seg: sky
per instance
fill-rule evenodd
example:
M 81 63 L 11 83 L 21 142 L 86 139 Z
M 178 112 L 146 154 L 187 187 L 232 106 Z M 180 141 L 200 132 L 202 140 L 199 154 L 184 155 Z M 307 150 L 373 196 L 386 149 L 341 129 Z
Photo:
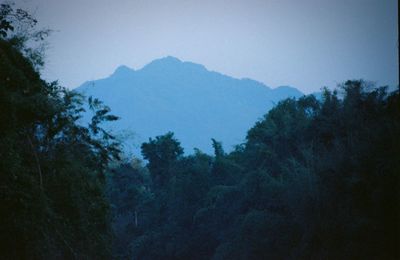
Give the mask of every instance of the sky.
M 87 81 L 107 77 L 121 64 L 138 70 L 155 59 L 170 56 L 204 65 L 207 69 L 238 78 L 251 78 L 272 87 L 287 85 L 293 86 L 306 93 L 318 92 L 323 85 L 332 88 L 348 79 L 363 79 L 373 81 L 380 85 L 397 86 L 399 81 L 398 40 L 398 0 L 229 0 L 192 0 L 63 0 L 15 0 L 17 6 L 31 11 L 38 20 L 40 26 L 55 30 L 48 40 L 49 46 L 46 58 L 46 66 L 41 73 L 46 80 L 58 80 L 62 85 L 72 89 Z

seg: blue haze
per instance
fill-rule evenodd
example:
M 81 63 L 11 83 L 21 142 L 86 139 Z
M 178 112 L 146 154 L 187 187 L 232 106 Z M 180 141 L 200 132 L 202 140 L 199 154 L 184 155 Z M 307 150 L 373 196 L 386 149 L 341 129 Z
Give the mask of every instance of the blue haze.
M 308 94 L 319 90 L 323 85 L 333 89 L 337 84 L 350 79 L 362 79 L 374 81 L 379 85 L 398 86 L 399 72 L 398 53 L 398 0 L 392 0 L 232 0 L 168 0 L 17 0 L 18 6 L 32 11 L 38 19 L 40 27 L 47 27 L 56 30 L 49 39 L 49 47 L 46 66 L 42 75 L 48 80 L 58 80 L 62 85 L 71 89 L 85 81 L 97 79 L 105 77 L 121 63 L 134 68 L 141 68 L 151 60 L 168 55 L 206 65 L 210 69 L 238 78 L 249 77 L 273 86 L 288 85 L 295 86 L 303 92 Z
M 194 148 L 198 148 L 204 152 L 212 153 L 211 137 L 222 142 L 226 150 L 232 150 L 233 146 L 242 143 L 245 138 L 247 130 L 271 108 L 279 100 L 289 97 L 298 97 L 304 94 L 293 87 L 284 86 L 272 89 L 259 82 L 249 79 L 237 79 L 207 70 L 204 66 L 189 62 L 183 62 L 176 58 L 169 56 L 161 59 L 155 60 L 141 69 L 136 71 L 125 66 L 118 67 L 112 75 L 104 79 L 86 82 L 75 90 L 89 96 L 97 97 L 112 109 L 112 113 L 122 118 L 114 124 L 113 132 L 118 133 L 134 132 L 135 154 L 139 153 L 140 144 L 149 138 L 172 131 L 179 140 L 187 153 L 192 153 Z

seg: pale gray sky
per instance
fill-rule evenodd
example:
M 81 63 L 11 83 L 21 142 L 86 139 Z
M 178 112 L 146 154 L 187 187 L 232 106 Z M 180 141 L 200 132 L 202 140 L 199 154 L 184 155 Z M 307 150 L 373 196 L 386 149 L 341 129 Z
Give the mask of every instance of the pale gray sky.
M 28 8 L 33 10 L 41 25 L 57 30 L 49 40 L 50 48 L 47 53 L 47 64 L 43 74 L 46 79 L 53 80 L 58 79 L 61 84 L 69 88 L 78 87 L 83 81 L 107 77 L 121 64 L 138 69 L 155 59 L 170 55 L 185 61 L 190 61 L 205 65 L 208 69 L 239 78 L 246 77 L 260 81 L 269 86 L 292 85 L 307 93 L 317 91 L 323 86 L 333 87 L 338 83 L 348 79 L 363 79 L 375 81 L 380 85 L 398 85 L 398 45 L 397 0 L 216 0 L 188 1 L 117 0 L 16 0 L 17 6 Z

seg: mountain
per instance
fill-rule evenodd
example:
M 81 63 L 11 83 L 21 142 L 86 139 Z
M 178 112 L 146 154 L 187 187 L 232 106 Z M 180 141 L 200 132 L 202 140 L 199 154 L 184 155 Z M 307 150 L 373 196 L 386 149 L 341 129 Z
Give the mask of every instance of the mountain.
M 81 93 L 98 98 L 111 108 L 113 114 L 120 116 L 121 120 L 114 124 L 113 132 L 134 132 L 135 154 L 139 151 L 140 144 L 152 137 L 172 131 L 181 143 L 187 153 L 191 153 L 194 147 L 208 153 L 212 153 L 211 138 L 221 141 L 228 152 L 233 146 L 244 142 L 247 130 L 275 104 L 280 100 L 289 97 L 298 97 L 304 95 L 294 87 L 284 86 L 272 89 L 261 83 L 250 79 L 237 79 L 212 71 L 207 70 L 204 66 L 190 62 L 183 62 L 176 58 L 170 56 L 153 61 L 139 70 L 134 70 L 125 66 L 118 67 L 112 75 L 104 79 L 86 82 L 75 90 Z

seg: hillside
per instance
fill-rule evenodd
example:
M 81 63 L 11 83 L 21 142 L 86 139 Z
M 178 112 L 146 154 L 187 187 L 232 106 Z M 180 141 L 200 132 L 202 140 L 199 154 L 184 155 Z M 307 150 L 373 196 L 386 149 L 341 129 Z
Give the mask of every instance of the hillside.
M 113 130 L 117 133 L 134 133 L 135 154 L 142 142 L 147 141 L 151 137 L 172 131 L 182 143 L 186 153 L 191 153 L 195 147 L 205 152 L 212 152 L 211 138 L 221 141 L 228 152 L 234 145 L 242 143 L 249 128 L 280 100 L 289 97 L 299 97 L 303 94 L 295 88 L 284 86 L 272 89 L 259 82 L 249 79 L 238 79 L 207 70 L 204 66 L 189 62 L 183 62 L 176 58 L 169 56 L 152 62 L 136 71 L 125 66 L 118 67 L 113 74 L 106 78 L 94 81 L 86 82 L 76 89 L 80 93 L 98 98 L 110 107 L 113 113 L 121 117 L 120 121 L 113 125 Z

